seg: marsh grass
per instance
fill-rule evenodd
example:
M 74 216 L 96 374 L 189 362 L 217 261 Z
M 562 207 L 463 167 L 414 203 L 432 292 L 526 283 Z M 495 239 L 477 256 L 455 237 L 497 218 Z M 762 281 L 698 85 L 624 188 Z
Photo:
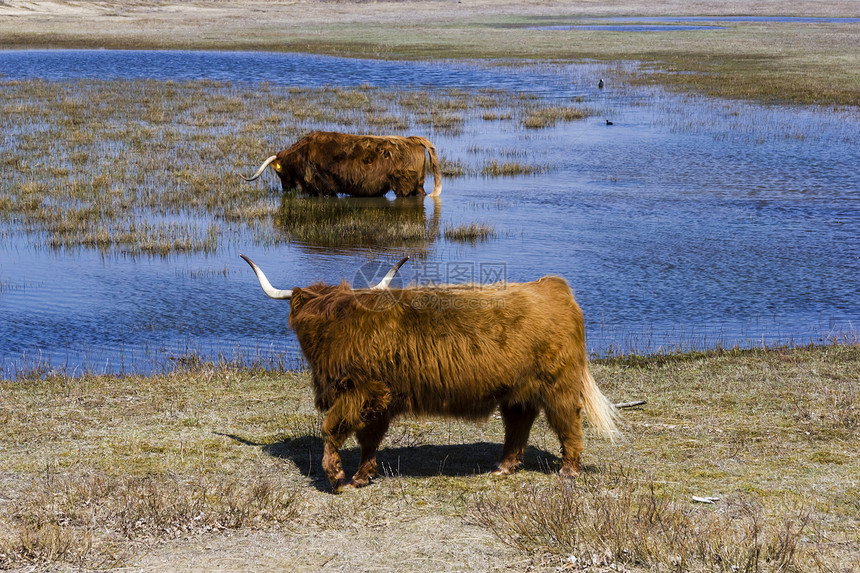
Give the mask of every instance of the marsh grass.
M 552 127 L 558 123 L 563 121 L 565 122 L 583 119 L 587 116 L 586 112 L 581 108 L 550 106 L 541 106 L 529 110 L 523 119 L 523 126 L 528 129 L 538 129 Z
M 484 422 L 403 418 L 394 423 L 379 454 L 381 475 L 367 488 L 332 497 L 320 466 L 322 439 L 308 374 L 251 364 L 209 363 L 189 357 L 159 376 L 68 376 L 40 371 L 0 382 L 0 567 L 98 568 L 129 564 L 160 545 L 176 557 L 179 539 L 196 547 L 222 547 L 226 532 L 266 532 L 291 556 L 301 555 L 309 569 L 321 569 L 332 559 L 330 544 L 339 543 L 338 563 L 357 563 L 370 555 L 401 570 L 418 571 L 424 560 L 404 561 L 404 545 L 453 561 L 439 532 L 456 531 L 460 542 L 475 538 L 477 545 L 457 549 L 542 571 L 619 569 L 633 571 L 844 571 L 856 564 L 857 482 L 859 466 L 860 346 L 846 344 L 820 347 L 738 350 L 595 362 L 591 367 L 601 388 L 613 401 L 648 400 L 645 406 L 623 412 L 625 440 L 615 445 L 599 440 L 586 424 L 585 472 L 573 483 L 558 479 L 558 442 L 541 415 L 533 429 L 521 471 L 499 480 L 487 475 L 500 454 L 504 428 L 496 415 Z M 359 453 L 353 439 L 342 448 L 347 472 L 357 467 Z M 715 505 L 694 505 L 692 496 L 718 496 Z M 361 540 L 362 532 L 372 532 L 373 544 Z
M 521 175 L 535 175 L 547 173 L 552 169 L 547 165 L 539 165 L 524 163 L 516 161 L 506 161 L 500 162 L 497 160 L 493 160 L 484 164 L 480 171 L 481 175 L 487 177 L 511 177 Z
M 456 226 L 450 225 L 446 225 L 443 231 L 444 238 L 451 241 L 457 241 L 474 243 L 488 240 L 496 235 L 493 227 L 482 223 L 471 223 L 464 225 Z
M 237 173 L 249 171 L 269 154 L 286 147 L 307 131 L 322 129 L 364 133 L 416 133 L 461 138 L 465 125 L 479 125 L 485 112 L 503 110 L 515 125 L 537 113 L 563 120 L 573 118 L 557 106 L 526 96 L 491 90 L 462 91 L 386 90 L 367 87 L 284 88 L 266 84 L 243 86 L 211 81 L 180 82 L 87 80 L 54 82 L 31 80 L 2 82 L 0 93 L 0 125 L 7 135 L 0 144 L 5 174 L 0 189 L 0 218 L 4 235 L 26 234 L 37 247 L 56 250 L 93 249 L 105 254 L 164 256 L 179 253 L 214 253 L 231 237 L 244 232 L 260 245 L 292 239 L 272 232 L 271 221 L 279 210 L 277 195 L 263 185 L 242 183 Z M 322 235 L 350 238 L 355 231 L 358 241 L 372 234 L 413 242 L 423 231 L 395 216 L 397 227 L 390 227 L 390 219 L 382 216 L 356 227 L 339 220 L 339 227 L 309 231 L 315 241 Z M 484 167 L 444 158 L 445 150 L 440 148 L 445 177 L 476 175 L 495 177 L 521 172 L 544 172 L 540 166 L 498 164 L 498 158 L 486 158 Z

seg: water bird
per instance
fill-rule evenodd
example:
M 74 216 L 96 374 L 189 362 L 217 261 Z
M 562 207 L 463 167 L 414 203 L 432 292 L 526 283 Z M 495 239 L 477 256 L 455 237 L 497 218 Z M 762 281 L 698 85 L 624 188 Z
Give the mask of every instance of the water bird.
M 613 122 L 607 119 L 606 121 L 606 125 L 613 125 Z
M 605 84 L 604 85 L 604 81 L 601 77 L 598 83 L 598 87 L 599 89 L 603 89 Z

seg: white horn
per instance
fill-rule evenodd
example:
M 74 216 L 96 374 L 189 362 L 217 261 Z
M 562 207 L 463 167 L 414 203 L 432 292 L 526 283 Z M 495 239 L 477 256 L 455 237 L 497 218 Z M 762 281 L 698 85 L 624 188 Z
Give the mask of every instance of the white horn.
M 254 175 L 249 178 L 243 177 L 245 176 L 239 175 L 246 181 L 253 181 L 257 179 L 263 172 L 268 165 L 272 162 L 278 158 L 275 154 L 267 159 L 263 163 Z
M 375 286 L 370 289 L 372 290 L 380 290 L 387 289 L 391 281 L 394 277 L 400 268 L 410 257 L 406 256 L 397 263 L 392 268 L 382 280 Z
M 255 273 L 265 294 L 274 299 L 290 299 L 292 295 L 292 290 L 283 290 L 274 288 L 269 281 L 263 272 L 254 262 L 244 255 L 240 254 L 240 257 L 244 259 L 251 267 Z

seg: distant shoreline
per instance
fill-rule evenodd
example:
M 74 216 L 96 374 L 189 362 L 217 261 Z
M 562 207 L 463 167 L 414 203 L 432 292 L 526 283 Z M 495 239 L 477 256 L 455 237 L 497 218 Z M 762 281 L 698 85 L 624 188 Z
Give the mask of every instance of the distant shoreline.
M 764 16 L 838 18 L 860 18 L 860 5 L 846 0 L 825 5 L 807 0 L 787 3 L 758 1 L 753 7 L 738 0 L 726 0 L 698 3 L 693 10 L 680 2 L 654 4 L 638 0 L 592 4 L 559 1 L 544 6 L 518 2 L 462 1 L 340 2 L 260 0 L 238 4 L 207 0 L 191 3 L 142 3 L 126 1 L 70 3 L 59 1 L 13 1 L 0 4 L 0 49 L 104 48 L 296 52 L 379 59 L 484 59 L 642 61 L 652 73 L 628 81 L 657 82 L 685 91 L 697 91 L 720 97 L 786 103 L 860 106 L 860 54 L 855 50 L 858 24 L 808 21 L 773 22 L 741 21 L 737 16 Z M 715 29 L 645 32 L 571 28 L 584 20 L 625 18 L 625 22 L 670 16 L 704 16 L 712 24 L 719 15 L 728 17 Z

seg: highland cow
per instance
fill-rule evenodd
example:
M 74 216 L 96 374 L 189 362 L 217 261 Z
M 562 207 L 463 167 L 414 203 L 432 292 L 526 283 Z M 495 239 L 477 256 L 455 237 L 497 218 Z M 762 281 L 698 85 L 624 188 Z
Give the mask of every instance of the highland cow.
M 532 282 L 485 285 L 453 285 L 401 288 L 354 289 L 344 283 L 337 285 L 318 284 L 284 291 L 273 288 L 260 268 L 243 255 L 254 271 L 268 297 L 291 300 L 289 319 L 311 371 L 316 407 L 326 414 L 323 423 L 324 453 L 322 466 L 335 491 L 367 485 L 377 471 L 376 451 L 392 420 L 399 415 L 437 415 L 479 420 L 499 409 L 505 426 L 503 452 L 495 474 L 510 474 L 521 462 L 532 424 L 542 410 L 561 443 L 563 476 L 575 477 L 581 469 L 580 455 L 583 449 L 582 410 L 599 431 L 613 440 L 618 434 L 615 409 L 598 388 L 588 369 L 583 315 L 565 280 L 550 275 Z M 338 450 L 354 432 L 361 450 L 361 463 L 348 484 Z
M 434 145 L 426 138 L 417 137 L 355 135 L 333 132 L 316 131 L 304 137 L 290 147 L 266 159 L 254 175 L 244 179 L 248 181 L 256 180 L 270 164 L 279 177 L 284 191 L 295 189 L 310 195 L 326 196 L 344 194 L 361 197 L 383 196 L 391 190 L 398 196 L 424 196 L 425 168 L 425 150 L 429 156 L 434 176 L 434 189 L 430 196 L 438 196 L 441 192 L 441 170 Z

